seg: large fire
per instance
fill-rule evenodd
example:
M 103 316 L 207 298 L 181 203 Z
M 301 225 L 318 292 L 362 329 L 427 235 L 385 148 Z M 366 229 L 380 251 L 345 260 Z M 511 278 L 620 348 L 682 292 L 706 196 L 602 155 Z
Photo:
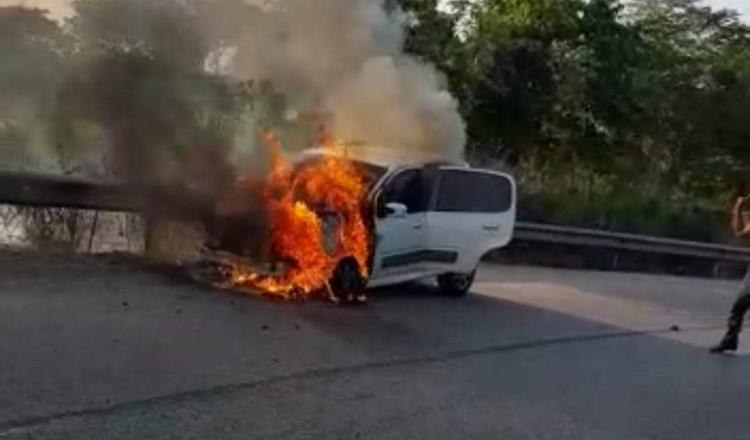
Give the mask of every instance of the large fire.
M 331 137 L 324 136 L 321 142 L 331 153 L 323 155 L 319 160 L 294 171 L 282 153 L 280 143 L 272 133 L 264 135 L 264 142 L 271 152 L 272 169 L 264 186 L 264 200 L 268 207 L 270 224 L 269 229 L 271 251 L 275 259 L 283 263 L 282 274 L 269 274 L 254 268 L 239 264 L 232 264 L 231 282 L 233 286 L 247 290 L 287 298 L 293 295 L 308 295 L 325 288 L 337 265 L 342 259 L 350 257 L 357 261 L 362 276 L 367 277 L 370 248 L 370 240 L 364 217 L 364 205 L 368 186 L 365 178 L 353 163 L 332 153 L 336 143 Z M 327 230 L 330 220 L 335 218 L 333 231 Z M 333 246 L 327 246 L 326 238 L 333 238 Z

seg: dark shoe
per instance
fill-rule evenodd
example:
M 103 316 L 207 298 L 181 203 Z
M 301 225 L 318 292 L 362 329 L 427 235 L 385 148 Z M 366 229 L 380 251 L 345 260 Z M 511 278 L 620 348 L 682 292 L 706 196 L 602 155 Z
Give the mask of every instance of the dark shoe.
M 717 346 L 711 348 L 710 352 L 716 354 L 722 353 L 728 351 L 736 351 L 738 348 L 739 339 L 737 335 L 727 335 L 722 340 Z

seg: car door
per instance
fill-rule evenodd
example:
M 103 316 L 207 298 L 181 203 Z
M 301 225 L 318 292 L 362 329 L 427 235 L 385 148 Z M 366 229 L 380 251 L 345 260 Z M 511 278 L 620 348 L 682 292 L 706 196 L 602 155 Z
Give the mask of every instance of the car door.
M 395 278 L 416 277 L 422 270 L 420 257 L 423 250 L 427 234 L 426 224 L 427 210 L 432 199 L 434 178 L 427 177 L 422 167 L 401 170 L 385 183 L 376 198 L 377 209 L 376 234 L 375 253 L 371 286 L 390 283 Z M 395 203 L 406 209 L 402 211 L 390 209 Z
M 431 273 L 455 273 L 468 274 L 475 270 L 481 258 L 489 251 L 506 246 L 511 239 L 515 222 L 515 184 L 512 178 L 506 174 L 489 171 L 454 167 L 443 167 L 439 173 L 434 205 L 427 216 L 428 232 L 425 244 L 425 264 Z

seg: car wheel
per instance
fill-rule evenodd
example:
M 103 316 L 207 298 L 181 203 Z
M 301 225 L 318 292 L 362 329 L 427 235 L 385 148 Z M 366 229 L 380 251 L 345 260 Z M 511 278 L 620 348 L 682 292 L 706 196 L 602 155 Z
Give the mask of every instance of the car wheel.
M 475 271 L 470 274 L 455 274 L 453 273 L 440 275 L 437 279 L 439 286 L 442 292 L 450 296 L 457 297 L 462 297 L 468 294 L 473 284 L 475 277 Z
M 231 287 L 231 271 L 229 267 L 219 264 L 215 262 L 199 261 L 186 266 L 186 270 L 189 276 L 196 282 L 203 284 L 208 284 L 221 289 L 225 289 Z
M 366 284 L 366 280 L 361 274 L 359 266 L 356 260 L 352 258 L 346 258 L 338 264 L 329 283 L 329 292 L 333 301 L 343 304 L 351 304 L 362 303 L 366 301 L 365 290 Z

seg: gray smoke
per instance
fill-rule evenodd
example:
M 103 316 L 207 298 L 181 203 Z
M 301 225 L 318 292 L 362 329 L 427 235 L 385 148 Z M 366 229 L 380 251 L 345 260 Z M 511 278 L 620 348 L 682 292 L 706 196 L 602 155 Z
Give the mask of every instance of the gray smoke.
M 413 151 L 428 151 L 452 158 L 461 158 L 465 141 L 465 126 L 459 114 L 457 102 L 450 94 L 442 77 L 434 68 L 403 53 L 403 30 L 408 20 L 404 13 L 386 13 L 381 0 L 278 0 L 265 3 L 263 16 L 246 29 L 230 65 L 230 71 L 235 77 L 271 81 L 276 89 L 285 95 L 290 106 L 301 112 L 315 111 L 324 114 L 333 133 L 342 140 L 364 142 L 382 147 Z

